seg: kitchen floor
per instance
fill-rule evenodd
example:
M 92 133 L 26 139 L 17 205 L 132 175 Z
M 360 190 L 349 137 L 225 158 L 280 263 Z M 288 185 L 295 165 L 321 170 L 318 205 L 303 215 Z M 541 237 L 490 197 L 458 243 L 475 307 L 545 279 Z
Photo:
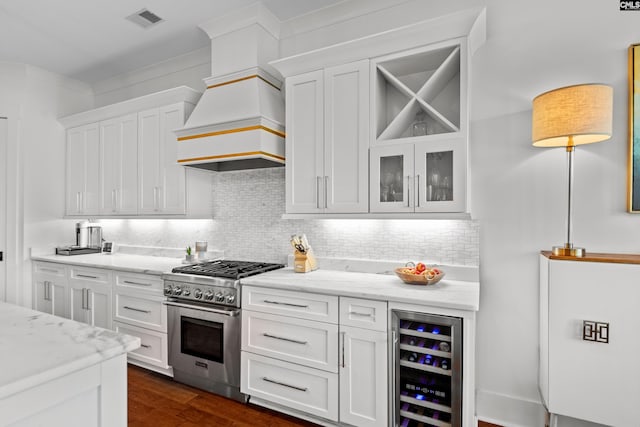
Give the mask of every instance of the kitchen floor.
M 259 426 L 282 427 L 317 427 L 317 425 L 251 404 L 246 405 L 200 390 L 175 382 L 163 375 L 130 365 L 128 369 L 128 427 L 252 427 Z M 479 422 L 478 427 L 500 427 L 495 425 Z

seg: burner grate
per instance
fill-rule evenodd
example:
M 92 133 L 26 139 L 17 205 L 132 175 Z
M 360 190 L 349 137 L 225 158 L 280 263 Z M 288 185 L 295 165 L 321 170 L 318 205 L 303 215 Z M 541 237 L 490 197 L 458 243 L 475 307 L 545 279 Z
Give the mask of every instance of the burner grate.
M 285 267 L 283 264 L 265 263 L 257 262 L 226 260 L 218 260 L 208 262 L 173 268 L 172 273 L 178 273 L 189 274 L 213 277 L 218 277 L 232 279 L 238 279 Z

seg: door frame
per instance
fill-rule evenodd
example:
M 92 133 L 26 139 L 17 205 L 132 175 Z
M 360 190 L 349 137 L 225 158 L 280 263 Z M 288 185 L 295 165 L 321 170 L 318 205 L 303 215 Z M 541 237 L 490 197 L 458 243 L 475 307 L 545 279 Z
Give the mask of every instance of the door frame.
M 6 164 L 0 164 L 5 172 L 0 178 L 4 180 L 5 200 L 4 208 L 0 204 L 0 209 L 4 209 L 7 215 L 4 215 L 6 224 L 2 225 L 4 232 L 5 242 L 0 242 L 0 247 L 4 246 L 3 252 L 4 276 L 5 282 L 0 294 L 0 300 L 24 306 L 32 306 L 30 301 L 24 301 L 24 284 L 23 286 L 25 261 L 24 250 L 24 199 L 23 192 L 24 188 L 23 171 L 23 149 L 20 143 L 19 132 L 20 120 L 19 122 L 17 111 L 13 114 L 0 111 L 0 117 L 6 118 L 6 135 Z

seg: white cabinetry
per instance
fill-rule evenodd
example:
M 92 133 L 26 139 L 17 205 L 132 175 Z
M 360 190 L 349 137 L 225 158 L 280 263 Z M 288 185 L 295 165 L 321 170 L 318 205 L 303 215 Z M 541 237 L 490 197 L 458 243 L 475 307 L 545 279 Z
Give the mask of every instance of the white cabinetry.
M 59 264 L 38 262 L 33 265 L 33 279 L 34 287 L 33 292 L 34 304 L 34 308 L 39 311 L 63 317 L 67 316 L 67 279 L 65 267 Z
M 369 60 L 355 62 L 286 78 L 286 115 L 287 129 L 286 148 L 287 154 L 286 173 L 287 213 L 359 213 L 368 211 L 368 167 L 367 163 L 369 111 Z
M 138 144 L 137 127 L 137 114 L 131 114 L 100 122 L 100 181 L 101 185 L 100 198 L 100 215 L 136 214 L 138 197 L 137 188 L 137 165 L 138 159 L 137 148 Z
M 387 303 L 383 301 L 376 301 L 354 298 L 340 297 L 340 333 L 341 337 L 340 384 L 340 422 L 360 426 L 382 427 L 387 425 L 388 421 L 387 328 Z
M 66 159 L 67 164 L 66 179 L 66 215 L 93 215 L 99 213 L 100 190 L 99 127 L 97 123 L 92 123 L 67 130 Z
M 167 315 L 166 306 L 162 303 L 165 299 L 163 295 L 163 282 L 160 276 L 114 271 L 114 291 L 113 324 L 116 331 L 139 337 L 141 341 L 141 346 L 128 354 L 128 358 L 131 363 L 166 374 L 170 373 L 168 362 Z
M 390 55 L 372 60 L 373 88 L 375 94 L 372 117 L 375 117 L 372 127 L 374 134 L 370 155 L 370 169 L 371 175 L 370 198 L 371 212 L 465 212 L 467 208 L 467 98 L 466 45 L 463 39 Z
M 637 278 L 640 273 L 640 257 L 631 255 L 599 254 L 589 254 L 584 258 L 555 257 L 546 251 L 540 257 L 540 354 L 539 385 L 545 406 L 552 416 L 562 415 L 607 425 L 624 426 L 637 425 L 640 418 L 640 383 L 634 379 L 640 378 L 640 367 L 636 359 L 640 346 L 636 338 L 640 327 L 640 316 L 637 311 L 640 294 Z
M 112 317 L 111 308 L 112 304 L 111 299 L 111 274 L 109 270 L 71 266 L 69 269 L 69 277 L 68 281 L 69 289 L 69 318 L 81 322 L 111 330 Z
M 325 421 L 363 426 L 386 426 L 388 421 L 387 383 L 387 302 L 245 286 L 242 295 L 243 306 L 241 391 L 252 396 L 252 401 L 263 402 L 295 415 L 319 417 Z
M 185 168 L 177 163 L 177 141 L 173 130 L 177 129 L 183 125 L 186 118 L 186 113 L 184 103 L 177 103 L 170 106 L 143 111 L 138 114 L 138 156 L 139 160 L 138 171 L 138 182 L 139 188 L 138 211 L 141 214 L 185 214 L 186 207 L 185 200 Z

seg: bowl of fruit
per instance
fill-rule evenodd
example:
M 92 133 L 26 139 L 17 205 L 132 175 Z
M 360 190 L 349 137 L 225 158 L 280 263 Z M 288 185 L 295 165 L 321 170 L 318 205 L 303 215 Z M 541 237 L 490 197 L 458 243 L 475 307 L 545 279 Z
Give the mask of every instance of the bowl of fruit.
M 415 263 L 409 262 L 403 267 L 396 268 L 395 271 L 396 275 L 407 284 L 418 285 L 431 285 L 440 281 L 444 277 L 444 273 L 441 269 L 434 267 L 430 267 L 421 262 Z

